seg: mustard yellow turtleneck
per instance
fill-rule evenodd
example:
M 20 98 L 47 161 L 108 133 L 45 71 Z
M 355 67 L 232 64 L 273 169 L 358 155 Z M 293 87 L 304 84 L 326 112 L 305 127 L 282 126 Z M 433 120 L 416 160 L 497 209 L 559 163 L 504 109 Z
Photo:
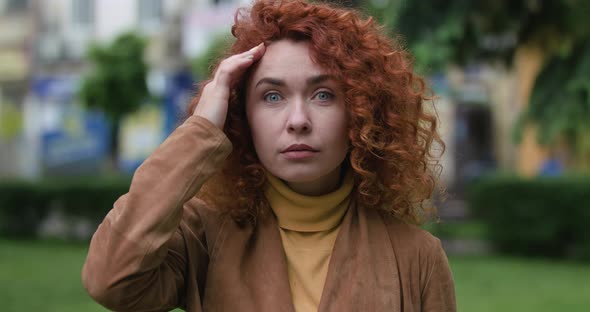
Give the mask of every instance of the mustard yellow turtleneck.
M 305 196 L 291 190 L 284 182 L 267 172 L 267 178 L 268 182 L 265 189 L 265 194 L 277 218 L 283 245 L 287 260 L 288 274 L 293 302 L 297 312 L 317 311 L 327 273 L 330 258 L 334 244 L 341 222 L 349 204 L 354 183 L 351 170 L 348 170 L 339 188 L 332 192 L 321 196 Z

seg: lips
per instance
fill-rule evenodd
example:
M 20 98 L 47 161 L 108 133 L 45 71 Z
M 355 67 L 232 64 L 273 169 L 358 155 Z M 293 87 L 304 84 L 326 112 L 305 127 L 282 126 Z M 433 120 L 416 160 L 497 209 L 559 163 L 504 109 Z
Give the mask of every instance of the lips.
M 307 145 L 303 144 L 293 144 L 281 152 L 281 155 L 286 159 L 290 161 L 294 161 L 298 162 L 303 161 L 308 161 L 316 156 L 318 151 L 311 147 Z
M 282 153 L 293 152 L 302 151 L 313 152 L 317 152 L 317 150 L 305 144 L 293 144 L 281 152 Z

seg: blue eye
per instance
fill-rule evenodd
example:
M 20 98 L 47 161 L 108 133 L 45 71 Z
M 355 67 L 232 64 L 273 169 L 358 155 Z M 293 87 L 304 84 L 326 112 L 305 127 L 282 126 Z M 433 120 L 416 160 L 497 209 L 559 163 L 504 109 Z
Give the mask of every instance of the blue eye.
M 265 95 L 264 99 L 268 102 L 276 102 L 281 100 L 282 98 L 283 97 L 279 94 L 274 92 L 273 93 L 269 93 Z
M 316 94 L 316 97 L 321 101 L 325 101 L 330 100 L 333 96 L 332 94 L 326 91 L 321 91 Z

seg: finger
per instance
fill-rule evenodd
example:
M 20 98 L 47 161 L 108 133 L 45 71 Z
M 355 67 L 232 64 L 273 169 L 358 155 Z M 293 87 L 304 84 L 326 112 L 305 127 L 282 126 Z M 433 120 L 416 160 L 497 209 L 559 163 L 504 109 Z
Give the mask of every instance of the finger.
M 227 85 L 234 79 L 238 76 L 247 68 L 253 64 L 253 63 L 261 58 L 265 51 L 265 48 L 263 44 L 261 44 L 243 53 L 234 55 L 222 61 L 215 75 L 215 79 L 221 83 Z
M 262 57 L 264 54 L 266 50 L 266 47 L 263 42 L 257 46 L 247 51 L 247 58 L 249 58 L 255 60 L 256 60 Z
M 262 43 L 248 50 L 241 53 L 235 54 L 231 56 L 224 60 L 224 62 L 227 62 L 232 63 L 237 60 L 240 60 L 245 58 L 249 58 L 254 59 L 259 58 L 264 52 L 265 48 L 264 43 Z

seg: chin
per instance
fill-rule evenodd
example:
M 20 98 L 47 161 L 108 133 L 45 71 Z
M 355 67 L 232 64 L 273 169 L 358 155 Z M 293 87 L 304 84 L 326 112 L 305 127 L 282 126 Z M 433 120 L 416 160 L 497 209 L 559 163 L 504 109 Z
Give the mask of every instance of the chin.
M 306 166 L 288 166 L 286 169 L 284 166 L 276 167 L 271 168 L 267 169 L 271 174 L 277 177 L 282 180 L 292 183 L 297 183 L 312 182 L 317 180 L 330 173 L 334 169 L 322 169 L 315 166 L 304 165 Z
M 322 175 L 300 174 L 286 175 L 282 174 L 284 175 L 274 175 L 276 176 L 280 178 L 280 179 L 290 183 L 299 183 L 312 182 L 320 178 L 321 176 Z
M 274 173 L 271 170 L 271 173 L 282 180 L 289 182 L 295 183 L 310 182 L 314 181 L 320 178 L 323 175 L 316 173 L 309 173 L 298 171 L 300 172 L 288 172 L 290 171 L 284 172 L 286 171 Z

